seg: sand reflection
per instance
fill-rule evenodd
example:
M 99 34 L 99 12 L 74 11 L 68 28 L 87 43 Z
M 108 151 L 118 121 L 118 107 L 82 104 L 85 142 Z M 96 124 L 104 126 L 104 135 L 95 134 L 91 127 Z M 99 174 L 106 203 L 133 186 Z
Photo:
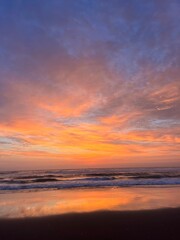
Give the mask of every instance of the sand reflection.
M 0 217 L 7 218 L 22 217 L 41 216 L 61 214 L 75 212 L 87 212 L 101 210 L 130 210 L 151 209 L 171 207 L 180 207 L 180 201 L 179 203 L 180 195 L 180 187 L 162 188 L 157 187 L 155 188 L 116 188 L 112 189 L 108 188 L 100 189 L 86 189 L 64 190 L 37 192 L 4 193 L 0 194 Z

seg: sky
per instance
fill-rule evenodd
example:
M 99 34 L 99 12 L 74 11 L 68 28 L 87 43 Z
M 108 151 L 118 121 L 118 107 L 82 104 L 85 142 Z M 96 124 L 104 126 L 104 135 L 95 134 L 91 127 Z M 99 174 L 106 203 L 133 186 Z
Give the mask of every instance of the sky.
M 180 0 L 174 0 L 42 0 L 0 0 L 0 170 L 60 168 L 115 167 L 171 167 L 180 166 L 180 23 Z

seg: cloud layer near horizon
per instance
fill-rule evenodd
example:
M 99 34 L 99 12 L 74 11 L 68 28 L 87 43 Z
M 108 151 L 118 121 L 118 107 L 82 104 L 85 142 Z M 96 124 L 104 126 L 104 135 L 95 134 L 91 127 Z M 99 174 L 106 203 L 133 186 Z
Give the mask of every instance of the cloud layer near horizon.
M 179 164 L 180 81 L 180 41 L 179 13 L 180 5 L 178 0 L 130 1 L 98 1 L 94 0 L 62 1 L 37 1 L 3 0 L 0 5 L 0 154 L 0 164 L 4 169 L 13 166 L 18 168 L 41 167 L 53 167 L 120 166 L 138 164 L 146 166 Z

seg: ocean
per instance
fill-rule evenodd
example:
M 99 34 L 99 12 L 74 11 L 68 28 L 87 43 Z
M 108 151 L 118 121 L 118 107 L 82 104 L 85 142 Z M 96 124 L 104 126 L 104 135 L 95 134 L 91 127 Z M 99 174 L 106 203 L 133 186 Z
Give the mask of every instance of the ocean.
M 13 192 L 18 191 L 27 190 L 31 191 L 36 190 L 65 189 L 82 188 L 115 187 L 120 187 L 143 186 L 147 187 L 154 186 L 167 186 L 180 185 L 180 168 L 114 168 L 109 169 L 85 169 L 45 170 L 11 171 L 0 171 L 0 192 L 9 191 Z
M 75 212 L 75 213 L 110 210 L 115 211 L 153 209 L 166 208 L 175 208 L 180 207 L 180 168 L 118 168 L 112 168 L 110 169 L 86 169 L 52 170 L 18 171 L 12 171 L 0 172 L 0 218 L 11 218 L 34 217 L 42 216 L 63 214 Z

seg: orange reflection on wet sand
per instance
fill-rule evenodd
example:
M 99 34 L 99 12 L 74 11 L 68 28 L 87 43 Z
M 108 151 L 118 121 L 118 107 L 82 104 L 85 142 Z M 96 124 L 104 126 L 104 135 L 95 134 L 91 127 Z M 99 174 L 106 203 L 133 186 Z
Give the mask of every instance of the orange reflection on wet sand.
M 154 209 L 159 208 L 180 207 L 180 194 L 179 187 L 164 188 L 160 187 L 148 188 L 139 188 L 116 188 L 112 189 L 108 188 L 98 189 L 88 189 L 58 190 L 38 192 L 30 192 L 8 193 L 4 193 L 0 194 L 0 218 L 12 218 L 42 216 L 52 215 L 76 212 L 88 212 L 102 210 L 131 210 Z

